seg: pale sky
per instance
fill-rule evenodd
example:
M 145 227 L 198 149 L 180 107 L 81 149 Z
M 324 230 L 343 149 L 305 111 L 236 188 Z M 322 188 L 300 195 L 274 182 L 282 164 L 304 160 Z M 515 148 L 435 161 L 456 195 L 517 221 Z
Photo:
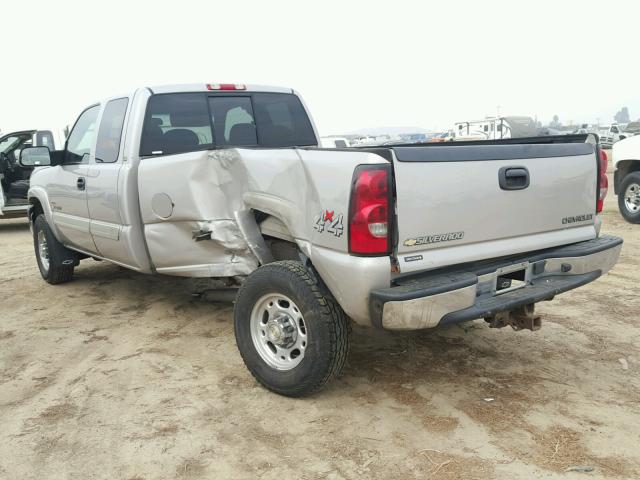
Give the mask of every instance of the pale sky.
M 257 1 L 247 0 L 229 1 L 90 1 L 55 0 L 51 1 L 3 2 L 1 48 L 4 66 L 0 86 L 0 129 L 4 132 L 22 128 L 59 128 L 72 123 L 84 107 L 104 97 L 145 86 L 170 83 L 227 82 L 289 86 L 301 92 L 322 135 L 383 126 L 417 126 L 429 129 L 449 129 L 454 122 L 477 119 L 497 113 L 536 116 L 545 123 L 557 112 L 562 122 L 575 121 L 610 123 L 615 112 L 626 104 L 634 120 L 640 117 L 640 41 L 639 36 L 640 1 L 438 1 Z

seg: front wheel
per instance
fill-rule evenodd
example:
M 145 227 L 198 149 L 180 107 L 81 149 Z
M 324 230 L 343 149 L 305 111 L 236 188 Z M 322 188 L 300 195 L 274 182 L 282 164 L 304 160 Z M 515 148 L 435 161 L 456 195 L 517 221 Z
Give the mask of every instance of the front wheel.
M 619 209 L 622 215 L 628 222 L 636 224 L 640 223 L 640 172 L 633 172 L 625 176 L 620 185 L 618 196 L 618 201 Z
M 266 388 L 280 394 L 293 397 L 301 397 L 316 391 L 341 372 L 346 360 L 348 349 L 348 322 L 342 310 L 328 292 L 324 292 L 311 274 L 300 262 L 292 261 L 274 262 L 259 268 L 248 277 L 238 292 L 234 314 L 235 333 L 237 345 L 245 364 L 255 378 Z
M 44 215 L 40 213 L 34 223 L 33 233 L 34 237 L 34 246 L 37 262 L 42 278 L 50 284 L 57 284 L 69 281 L 73 278 L 74 268 L 78 261 L 76 253 L 68 249 L 57 240 L 50 228 Z

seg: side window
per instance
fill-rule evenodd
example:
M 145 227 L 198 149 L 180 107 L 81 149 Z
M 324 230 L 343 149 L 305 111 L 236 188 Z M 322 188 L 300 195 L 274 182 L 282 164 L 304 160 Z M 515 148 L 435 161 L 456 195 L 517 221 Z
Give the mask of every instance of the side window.
M 163 155 L 174 154 L 209 149 L 213 147 L 213 137 L 207 104 L 206 95 L 202 93 L 178 93 L 174 94 L 160 94 L 151 96 L 148 102 L 142 136 L 140 156 Z
M 317 140 L 307 114 L 297 96 L 292 94 L 270 93 L 257 93 L 253 95 L 256 122 L 260 146 L 268 147 L 284 147 L 317 145 Z
M 117 161 L 119 153 L 125 115 L 128 103 L 128 98 L 122 98 L 120 99 L 112 100 L 107 103 L 104 110 L 98 131 L 95 157 L 97 162 L 112 163 Z
M 89 108 L 82 113 L 76 122 L 68 138 L 65 159 L 64 163 L 79 163 L 83 161 L 85 155 L 90 153 L 93 142 L 97 117 L 99 110 L 99 104 Z
M 36 146 L 44 146 L 48 147 L 50 151 L 55 151 L 55 146 L 52 132 L 43 130 L 36 132 Z
M 215 143 L 219 146 L 254 146 L 258 144 L 252 106 L 250 97 L 219 96 L 209 98 L 210 107 L 215 133 Z

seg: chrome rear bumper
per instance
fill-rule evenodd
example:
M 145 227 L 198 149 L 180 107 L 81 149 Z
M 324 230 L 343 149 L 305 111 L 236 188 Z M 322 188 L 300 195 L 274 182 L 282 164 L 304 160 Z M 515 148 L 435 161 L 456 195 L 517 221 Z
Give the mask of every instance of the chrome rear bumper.
M 603 236 L 595 239 L 570 245 L 498 259 L 462 265 L 398 279 L 393 287 L 372 291 L 370 297 L 370 310 L 372 322 L 375 326 L 393 330 L 415 330 L 491 316 L 498 312 L 514 309 L 528 304 L 551 299 L 556 295 L 589 283 L 610 270 L 618 260 L 623 242 L 621 238 L 610 236 Z M 523 277 L 522 288 L 498 290 L 497 285 L 498 278 L 511 271 L 520 271 Z

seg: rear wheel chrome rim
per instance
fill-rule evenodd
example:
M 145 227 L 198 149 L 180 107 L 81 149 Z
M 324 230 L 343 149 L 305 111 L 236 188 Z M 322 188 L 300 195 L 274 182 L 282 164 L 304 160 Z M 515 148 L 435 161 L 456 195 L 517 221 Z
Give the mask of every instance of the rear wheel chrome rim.
M 262 360 L 274 369 L 284 371 L 293 369 L 303 360 L 308 343 L 306 325 L 301 311 L 291 299 L 284 295 L 274 293 L 265 295 L 256 302 L 252 310 L 250 320 L 251 337 L 255 348 Z
M 636 214 L 640 209 L 640 185 L 633 183 L 626 188 L 624 195 L 624 200 L 625 206 L 629 212 Z
M 50 263 L 49 256 L 49 251 L 45 233 L 43 230 L 40 230 L 37 235 L 38 253 L 40 260 L 42 266 L 45 271 L 48 271 Z

